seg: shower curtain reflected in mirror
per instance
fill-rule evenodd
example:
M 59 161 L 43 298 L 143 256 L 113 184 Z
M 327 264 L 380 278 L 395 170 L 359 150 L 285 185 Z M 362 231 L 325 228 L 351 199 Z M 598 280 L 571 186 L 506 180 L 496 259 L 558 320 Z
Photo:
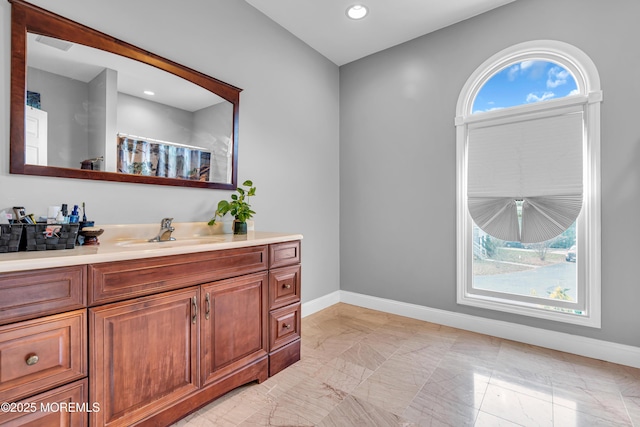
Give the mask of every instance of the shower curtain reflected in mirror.
M 145 138 L 118 135 L 118 173 L 186 179 L 191 180 L 210 181 L 211 152 L 201 148 Z

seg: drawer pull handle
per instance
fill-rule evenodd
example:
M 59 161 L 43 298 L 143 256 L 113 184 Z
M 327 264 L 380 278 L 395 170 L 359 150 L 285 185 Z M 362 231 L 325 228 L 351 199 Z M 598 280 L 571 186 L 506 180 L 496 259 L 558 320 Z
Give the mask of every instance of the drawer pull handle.
M 209 293 L 206 293 L 205 302 L 206 302 L 205 319 L 208 320 L 209 320 L 210 316 L 210 297 Z
M 291 324 L 283 324 L 283 329 L 289 329 L 291 328 Z
M 29 366 L 35 365 L 39 360 L 39 357 L 35 354 L 29 354 L 26 360 L 26 364 Z
M 283 287 L 285 289 L 289 289 L 291 288 L 291 284 L 284 284 Z
M 198 297 L 194 296 L 192 298 L 192 323 L 195 324 L 197 323 L 197 298 Z

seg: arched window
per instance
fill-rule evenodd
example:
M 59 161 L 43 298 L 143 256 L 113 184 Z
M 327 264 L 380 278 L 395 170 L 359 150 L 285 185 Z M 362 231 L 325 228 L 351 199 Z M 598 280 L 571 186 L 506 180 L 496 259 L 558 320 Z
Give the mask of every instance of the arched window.
M 523 43 L 504 50 L 486 61 L 470 76 L 460 94 L 456 112 L 457 144 L 457 303 L 596 327 L 600 327 L 600 269 L 599 130 L 601 93 L 597 70 L 588 56 L 573 46 L 560 42 L 547 40 Z

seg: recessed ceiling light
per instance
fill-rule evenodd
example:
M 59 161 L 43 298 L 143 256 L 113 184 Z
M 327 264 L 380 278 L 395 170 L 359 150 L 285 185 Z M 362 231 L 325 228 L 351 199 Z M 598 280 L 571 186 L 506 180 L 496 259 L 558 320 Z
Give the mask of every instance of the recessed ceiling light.
M 361 4 L 357 4 L 349 7 L 346 11 L 346 15 L 350 18 L 354 20 L 358 20 L 362 19 L 368 14 L 368 10 L 367 7 Z
M 146 95 L 152 96 L 156 94 L 154 92 L 149 90 L 145 90 L 143 93 Z

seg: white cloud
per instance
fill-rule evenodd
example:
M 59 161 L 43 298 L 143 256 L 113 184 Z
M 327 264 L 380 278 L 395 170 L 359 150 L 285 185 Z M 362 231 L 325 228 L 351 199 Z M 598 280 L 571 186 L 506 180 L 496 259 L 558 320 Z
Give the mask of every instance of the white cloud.
M 482 109 L 478 109 L 474 110 L 472 114 L 484 112 L 494 111 L 496 110 L 500 110 L 504 108 L 505 107 L 492 107 L 494 108 Z
M 520 69 L 520 65 L 518 64 L 516 64 L 511 67 L 510 68 L 507 74 L 508 80 L 510 81 L 514 81 L 519 73 Z
M 552 92 L 545 92 L 540 96 L 539 96 L 533 93 L 528 94 L 526 100 L 528 103 L 537 102 L 543 101 L 555 97 L 555 94 Z
M 575 95 L 580 93 L 578 89 L 577 88 L 573 90 L 566 96 L 568 96 Z
M 534 65 L 536 61 L 530 60 L 526 60 L 528 61 L 522 61 L 520 64 L 522 70 L 525 70 L 529 68 Z
M 570 73 L 565 69 L 558 67 L 553 67 L 548 71 L 547 88 L 555 88 L 559 86 L 567 83 L 567 78 L 570 77 Z

